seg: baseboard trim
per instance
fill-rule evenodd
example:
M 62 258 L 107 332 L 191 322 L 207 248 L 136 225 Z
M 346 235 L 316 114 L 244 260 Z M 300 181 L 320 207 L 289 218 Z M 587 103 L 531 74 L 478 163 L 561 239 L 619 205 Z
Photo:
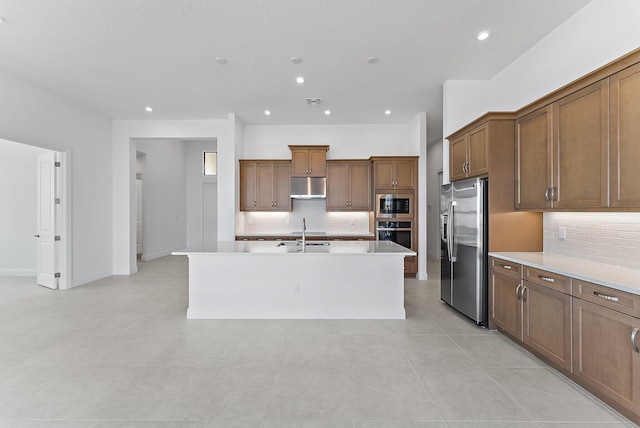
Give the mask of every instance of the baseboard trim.
M 33 276 L 35 277 L 37 274 L 37 270 L 35 269 L 0 269 L 0 276 L 16 277 Z

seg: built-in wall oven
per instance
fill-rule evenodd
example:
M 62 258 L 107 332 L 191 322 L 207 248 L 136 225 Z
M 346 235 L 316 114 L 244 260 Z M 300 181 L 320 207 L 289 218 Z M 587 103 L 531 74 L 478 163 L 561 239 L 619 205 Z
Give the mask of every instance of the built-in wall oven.
M 376 223 L 376 239 L 383 242 L 384 240 L 391 241 L 410 249 L 413 249 L 413 242 L 412 221 L 397 220 L 378 220 Z
M 376 211 L 375 216 L 378 218 L 413 218 L 414 213 L 413 202 L 413 196 L 410 194 L 376 194 L 375 204 L 376 202 Z

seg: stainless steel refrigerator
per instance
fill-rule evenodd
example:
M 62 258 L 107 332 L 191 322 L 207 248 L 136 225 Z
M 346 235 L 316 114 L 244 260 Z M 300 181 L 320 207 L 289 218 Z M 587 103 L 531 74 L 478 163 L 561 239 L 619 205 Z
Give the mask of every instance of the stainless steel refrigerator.
M 487 325 L 488 316 L 487 299 L 487 256 L 488 242 L 487 225 L 488 221 L 487 210 L 487 179 L 474 178 L 454 182 L 441 187 L 440 219 L 441 255 L 441 299 L 480 325 Z

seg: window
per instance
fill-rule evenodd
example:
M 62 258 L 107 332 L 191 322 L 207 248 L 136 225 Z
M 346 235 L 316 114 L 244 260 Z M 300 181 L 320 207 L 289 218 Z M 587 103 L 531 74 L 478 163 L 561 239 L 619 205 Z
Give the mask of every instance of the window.
M 217 152 L 204 152 L 203 164 L 204 166 L 203 170 L 205 176 L 217 176 Z

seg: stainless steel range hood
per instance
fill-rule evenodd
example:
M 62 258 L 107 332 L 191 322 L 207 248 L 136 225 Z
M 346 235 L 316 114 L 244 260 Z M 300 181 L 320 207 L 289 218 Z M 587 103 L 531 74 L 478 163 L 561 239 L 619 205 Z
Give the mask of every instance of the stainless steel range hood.
M 298 199 L 303 199 L 326 198 L 326 177 L 292 177 L 291 182 L 291 198 Z

